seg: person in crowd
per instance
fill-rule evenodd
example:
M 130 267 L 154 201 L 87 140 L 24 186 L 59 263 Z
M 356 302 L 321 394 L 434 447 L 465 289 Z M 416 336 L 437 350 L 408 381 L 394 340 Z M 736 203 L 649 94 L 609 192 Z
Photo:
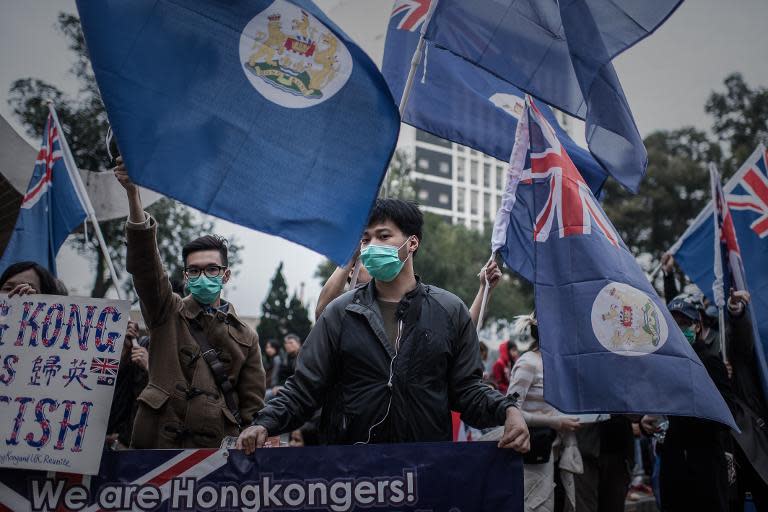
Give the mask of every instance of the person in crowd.
M 342 295 L 351 283 L 360 252 L 359 247 L 354 256 L 345 266 L 336 268 L 332 274 L 323 286 L 319 296 L 315 311 L 315 319 L 317 320 L 330 302 Z M 361 263 L 357 277 L 356 286 L 361 286 L 369 282 L 371 278 L 365 267 Z
M 317 427 L 311 422 L 307 422 L 302 427 L 291 432 L 289 440 L 289 447 L 302 447 L 319 445 L 320 443 Z
M 285 358 L 281 362 L 280 368 L 278 372 L 278 386 L 284 386 L 288 379 L 294 374 L 296 366 L 297 359 L 302 346 L 301 338 L 297 335 L 292 333 L 285 336 L 283 345 L 285 353 Z
M 726 454 L 730 445 L 728 428 L 716 422 L 699 418 L 668 416 L 668 427 L 663 444 L 659 445 L 660 463 L 660 499 L 663 511 L 724 511 L 728 509 L 729 489 L 728 461 Z M 681 296 L 671 301 L 667 306 L 673 318 L 696 352 L 709 375 L 728 404 L 732 403 L 731 388 L 726 369 L 721 357 L 708 351 L 702 337 L 704 330 L 701 314 L 703 307 L 689 296 Z M 659 430 L 659 417 L 644 416 L 641 421 L 641 428 L 647 435 Z
M 113 449 L 125 449 L 129 446 L 138 404 L 137 398 L 147 385 L 149 365 L 148 350 L 149 338 L 145 336 L 139 337 L 139 327 L 137 322 L 130 320 L 127 327 L 121 355 L 119 369 L 114 389 L 114 394 L 107 427 L 107 445 Z
M 623 415 L 611 415 L 608 420 L 591 423 L 585 423 L 575 434 L 582 461 L 582 473 L 573 475 L 575 486 L 575 508 L 566 503 L 566 510 L 570 512 L 584 510 L 599 512 L 623 512 L 631 480 L 631 469 L 634 465 L 634 438 L 631 418 Z
M 735 442 L 733 448 L 735 461 L 737 493 L 734 508 L 742 511 L 745 494 L 749 491 L 759 510 L 768 509 L 768 403 L 764 395 L 757 361 L 755 357 L 755 342 L 749 308 L 750 296 L 747 291 L 732 291 L 727 306 L 727 316 L 726 340 L 728 358 L 726 368 L 731 384 L 731 410 L 742 433 L 730 432 Z M 711 304 L 703 308 L 702 321 L 702 332 L 699 337 L 709 353 L 721 357 L 719 332 L 717 328 L 718 309 Z M 668 253 L 662 257 L 662 269 L 665 273 L 665 294 L 677 292 L 674 281 L 668 284 L 668 276 L 674 264 L 674 258 Z
M 264 348 L 264 352 L 262 360 L 265 371 L 265 378 L 267 390 L 274 393 L 279 385 L 279 381 L 280 369 L 282 365 L 281 354 L 282 347 L 279 341 L 274 339 L 268 339 Z
M 555 461 L 562 453 L 564 467 L 569 469 L 568 473 L 578 473 L 581 469 L 581 460 L 573 433 L 581 426 L 578 419 L 563 415 L 544 400 L 544 386 L 543 363 L 539 348 L 538 328 L 535 316 L 531 314 L 516 318 L 513 330 L 519 335 L 529 334 L 534 340 L 529 350 L 517 359 L 512 369 L 508 394 L 517 395 L 523 416 L 529 428 L 531 437 L 531 451 L 524 456 L 524 491 L 526 511 L 553 511 L 555 507 Z M 570 502 L 574 503 L 572 476 L 567 487 L 570 491 Z M 557 449 L 557 454 L 553 453 L 553 447 Z
M 474 325 L 478 326 L 479 317 L 482 307 L 482 303 L 486 281 L 487 278 L 489 284 L 488 297 L 489 304 L 493 290 L 501 281 L 502 273 L 495 261 L 493 261 L 481 269 L 478 275 L 480 282 L 479 289 L 469 310 Z M 487 304 L 486 309 L 487 312 Z
M 138 398 L 138 407 L 131 443 L 133 448 L 191 448 L 218 447 L 225 436 L 238 436 L 242 425 L 249 424 L 263 405 L 265 377 L 256 333 L 238 318 L 233 305 L 221 299 L 221 290 L 232 278 L 228 266 L 226 241 L 210 234 L 194 240 L 183 246 L 184 279 L 191 295 L 183 298 L 173 292 L 157 247 L 157 225 L 154 219 L 143 210 L 139 190 L 130 179 L 122 160 L 113 172 L 126 191 L 129 205 L 129 216 L 126 224 L 127 242 L 127 270 L 131 274 L 150 335 L 149 382 Z
M 395 199 L 379 199 L 375 204 L 361 240 L 361 260 L 373 279 L 364 286 L 346 293 L 328 306 L 311 331 L 298 357 L 295 373 L 278 396 L 257 414 L 253 424 L 240 435 L 237 444 L 249 454 L 263 445 L 267 437 L 293 431 L 322 406 L 321 434 L 330 444 L 448 441 L 452 438 L 451 409 L 460 412 L 467 423 L 478 428 L 505 424 L 505 432 L 499 444 L 523 452 L 528 450 L 528 430 L 515 401 L 481 383 L 482 372 L 477 335 L 466 306 L 453 294 L 422 282 L 414 275 L 413 260 L 422 242 L 423 215 L 415 204 Z
M 30 294 L 41 294 L 64 295 L 68 294 L 66 288 L 61 281 L 56 278 L 52 273 L 42 266 L 32 261 L 22 261 L 14 263 L 7 267 L 0 277 L 0 293 L 6 294 L 10 297 L 19 296 Z
M 483 365 L 483 381 L 489 380 L 491 373 L 493 365 L 489 355 L 489 349 L 487 345 L 483 341 L 479 342 L 479 347 L 482 365 Z
M 718 327 L 718 313 L 717 308 L 710 305 L 710 309 L 703 305 L 704 298 L 700 293 L 694 296 L 694 302 L 701 310 L 702 326 L 703 330 L 701 334 L 701 349 L 712 355 L 719 356 L 721 352 L 720 339 Z M 661 261 L 664 277 L 663 281 L 664 285 L 664 299 L 668 303 L 680 295 L 674 272 L 675 261 L 673 255 L 669 253 L 665 253 L 662 257 Z
M 511 340 L 503 341 L 499 346 L 499 357 L 493 365 L 491 373 L 492 379 L 500 392 L 506 394 L 508 389 L 511 370 L 519 355 L 519 351 L 516 343 Z
M 736 472 L 736 498 L 733 504 L 734 510 L 744 510 L 745 494 L 750 493 L 757 510 L 768 510 L 768 407 L 760 378 L 760 372 L 755 354 L 755 337 L 752 328 L 753 323 L 748 305 L 751 299 L 749 292 L 732 290 L 727 305 L 730 328 L 726 342 L 728 361 L 726 367 L 730 376 L 731 390 L 731 409 L 735 420 L 742 433 L 730 431 L 734 440 L 733 449 Z

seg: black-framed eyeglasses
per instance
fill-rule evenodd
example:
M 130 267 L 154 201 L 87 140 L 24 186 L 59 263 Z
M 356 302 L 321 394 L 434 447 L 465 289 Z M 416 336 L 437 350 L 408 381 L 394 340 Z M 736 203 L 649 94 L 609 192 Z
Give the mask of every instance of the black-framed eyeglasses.
M 208 265 L 203 269 L 196 267 L 186 267 L 184 271 L 188 278 L 198 278 L 201 274 L 205 274 L 207 277 L 212 278 L 217 277 L 226 271 L 227 267 L 218 265 Z

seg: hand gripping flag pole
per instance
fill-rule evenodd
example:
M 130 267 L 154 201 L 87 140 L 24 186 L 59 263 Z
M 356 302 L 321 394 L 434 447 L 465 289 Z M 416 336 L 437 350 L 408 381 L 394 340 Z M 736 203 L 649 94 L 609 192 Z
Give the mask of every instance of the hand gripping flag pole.
M 123 299 L 123 293 L 120 287 L 120 283 L 113 262 L 109 253 L 92 204 L 88 195 L 87 190 L 77 170 L 78 168 L 72 155 L 55 109 L 53 101 L 49 100 L 46 102 L 55 124 L 59 132 L 63 155 L 70 178 L 81 202 L 86 211 L 88 219 L 91 223 L 102 253 L 106 261 L 118 298 Z

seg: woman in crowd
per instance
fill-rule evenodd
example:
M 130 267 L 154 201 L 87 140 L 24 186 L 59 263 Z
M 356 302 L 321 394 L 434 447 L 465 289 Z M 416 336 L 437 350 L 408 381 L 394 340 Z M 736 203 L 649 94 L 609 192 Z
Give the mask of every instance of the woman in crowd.
M 534 314 L 516 317 L 514 330 L 517 335 L 529 334 L 534 340 L 529 351 L 519 357 L 512 368 L 508 394 L 517 396 L 523 416 L 528 424 L 531 437 L 531 451 L 524 456 L 524 491 L 526 511 L 553 511 L 555 507 L 555 458 L 561 459 L 560 468 L 572 473 L 580 471 L 580 458 L 573 433 L 580 425 L 578 419 L 565 416 L 544 401 L 543 365 L 539 347 L 538 328 Z M 564 484 L 569 498 L 573 503 L 573 487 L 571 479 L 564 478 Z
M 67 295 L 68 293 L 63 283 L 59 280 L 49 271 L 37 263 L 30 261 L 23 261 L 12 264 L 4 271 L 0 277 L 0 293 L 7 294 L 10 298 L 17 295 L 38 294 Z

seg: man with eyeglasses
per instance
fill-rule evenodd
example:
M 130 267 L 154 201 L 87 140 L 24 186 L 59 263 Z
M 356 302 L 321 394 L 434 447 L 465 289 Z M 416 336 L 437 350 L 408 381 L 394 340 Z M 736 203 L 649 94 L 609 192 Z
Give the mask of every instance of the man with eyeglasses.
M 232 278 L 228 265 L 226 240 L 215 235 L 203 236 L 186 244 L 182 251 L 185 284 L 191 294 L 184 298 L 174 293 L 162 263 L 157 246 L 157 223 L 143 209 L 138 188 L 130 180 L 122 161 L 119 157 L 114 174 L 127 192 L 129 204 L 129 217 L 126 224 L 127 240 L 127 270 L 131 273 L 151 339 L 149 363 L 149 382 L 138 398 L 138 407 L 131 443 L 132 448 L 195 448 L 218 447 L 226 436 L 237 437 L 242 425 L 248 425 L 262 407 L 265 390 L 265 373 L 262 365 L 257 335 L 252 329 L 239 320 L 232 305 L 221 298 L 222 287 Z

